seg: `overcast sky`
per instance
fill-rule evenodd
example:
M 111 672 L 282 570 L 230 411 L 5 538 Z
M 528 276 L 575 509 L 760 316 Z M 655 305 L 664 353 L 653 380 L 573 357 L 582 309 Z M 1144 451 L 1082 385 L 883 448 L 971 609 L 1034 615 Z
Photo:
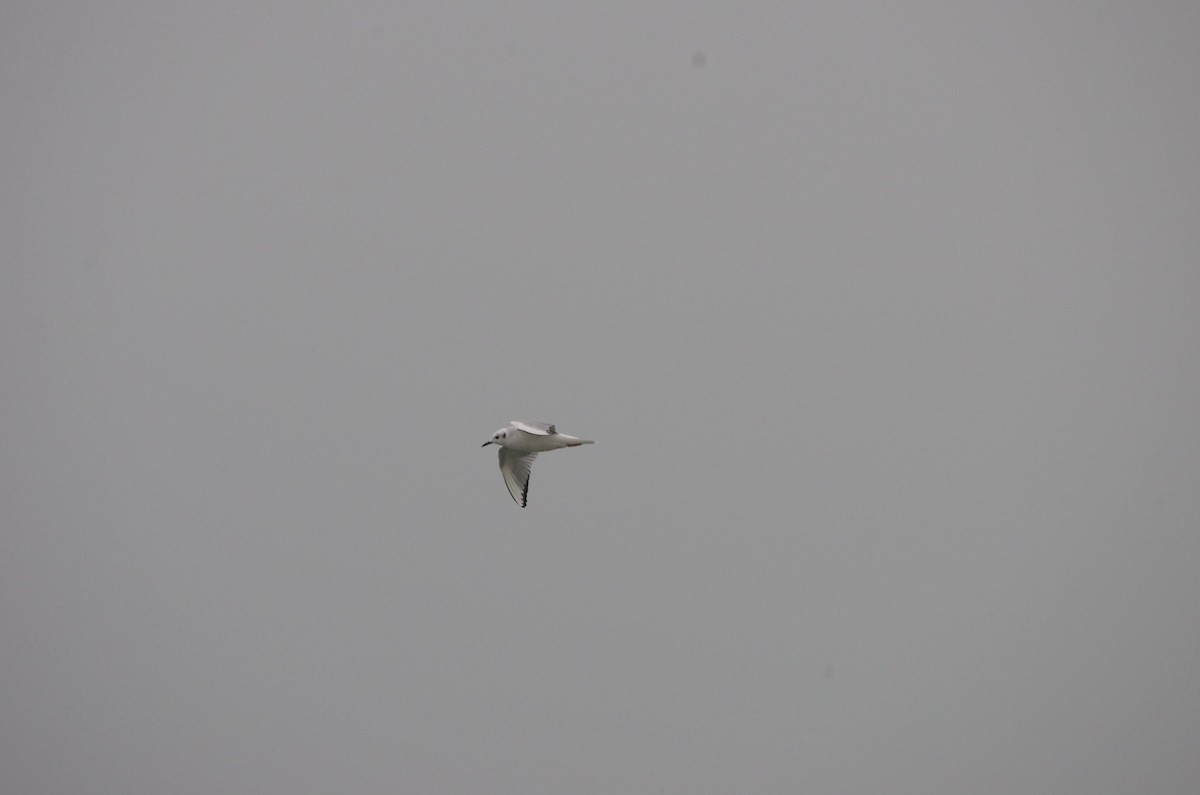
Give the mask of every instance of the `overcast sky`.
M 85 3 L 5 2 L 0 25 L 0 791 L 76 795 L 407 793 L 1188 793 L 1200 783 L 1200 5 L 1193 2 L 1095 3 Z M 511 419 L 549 422 L 598 444 L 540 456 L 524 511 L 509 498 L 486 438 Z

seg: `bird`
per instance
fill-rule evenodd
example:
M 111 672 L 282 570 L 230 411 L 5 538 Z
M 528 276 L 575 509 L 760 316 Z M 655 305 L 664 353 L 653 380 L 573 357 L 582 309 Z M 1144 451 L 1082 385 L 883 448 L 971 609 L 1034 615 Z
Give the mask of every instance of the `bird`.
M 558 433 L 554 424 L 550 424 L 512 420 L 510 424 L 498 430 L 481 446 L 498 445 L 499 466 L 510 495 L 521 508 L 526 507 L 532 464 L 538 453 L 569 447 L 574 447 L 586 444 L 594 444 L 593 440 Z

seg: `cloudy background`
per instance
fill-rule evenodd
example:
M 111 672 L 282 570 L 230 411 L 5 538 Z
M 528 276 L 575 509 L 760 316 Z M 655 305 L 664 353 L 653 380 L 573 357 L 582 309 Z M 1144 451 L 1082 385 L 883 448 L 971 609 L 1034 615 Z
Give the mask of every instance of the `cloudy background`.
M 1054 793 L 1195 793 L 1200 767 L 1200 9 L 1193 3 L 644 4 L 8 2 L 0 13 L 0 782 L 5 793 Z M 547 421 L 598 444 L 539 458 L 525 511 L 508 497 L 486 438 L 511 418 Z

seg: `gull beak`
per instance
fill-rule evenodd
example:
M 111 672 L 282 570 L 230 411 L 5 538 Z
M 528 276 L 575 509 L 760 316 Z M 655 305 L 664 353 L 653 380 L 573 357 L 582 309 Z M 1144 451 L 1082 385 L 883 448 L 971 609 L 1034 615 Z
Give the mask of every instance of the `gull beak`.
M 481 447 L 485 447 L 493 443 L 490 439 L 489 441 L 485 442 L 481 445 Z

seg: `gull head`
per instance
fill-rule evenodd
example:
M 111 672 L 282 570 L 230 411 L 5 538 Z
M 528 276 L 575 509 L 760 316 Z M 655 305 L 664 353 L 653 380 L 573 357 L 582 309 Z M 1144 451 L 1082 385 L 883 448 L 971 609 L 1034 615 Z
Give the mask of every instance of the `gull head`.
M 480 447 L 485 447 L 490 444 L 495 444 L 501 446 L 505 446 L 506 442 L 508 429 L 504 428 L 494 433 L 491 439 L 483 443 Z

